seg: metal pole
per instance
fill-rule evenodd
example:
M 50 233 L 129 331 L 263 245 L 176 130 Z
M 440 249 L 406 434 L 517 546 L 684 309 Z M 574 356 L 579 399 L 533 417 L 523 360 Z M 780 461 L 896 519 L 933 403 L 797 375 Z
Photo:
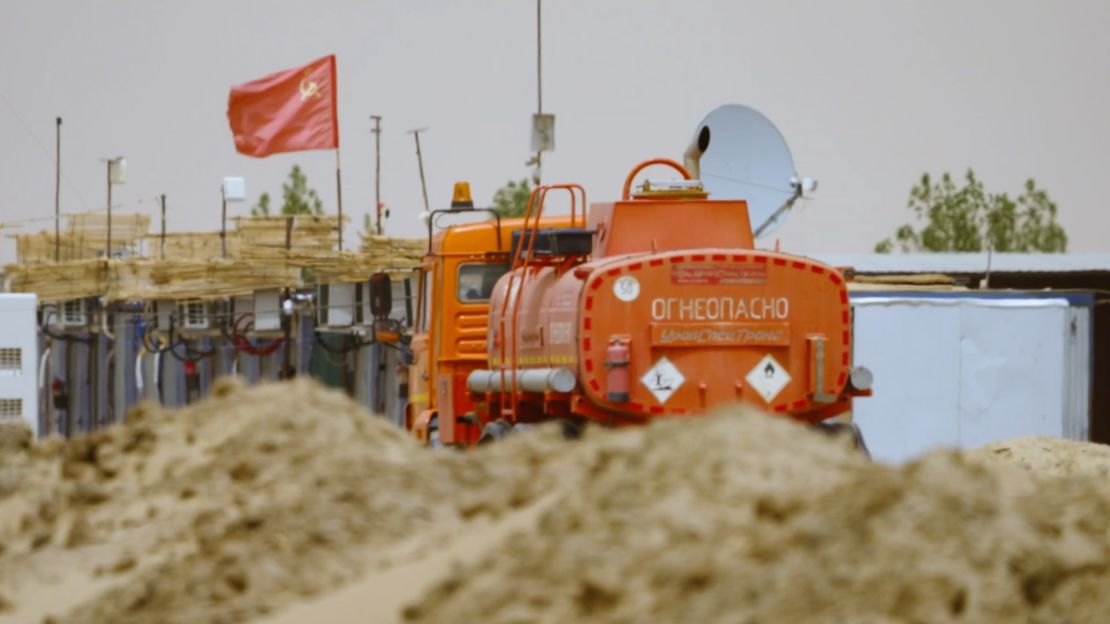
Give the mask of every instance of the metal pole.
M 77 387 L 75 381 L 76 377 L 74 373 L 76 367 L 74 353 L 76 346 L 73 341 L 66 340 L 64 344 L 64 372 L 63 372 L 65 396 L 64 419 L 60 427 L 64 436 L 68 438 L 74 434 L 74 409 L 77 404 Z
M 282 306 L 281 314 L 283 334 L 282 355 L 282 366 L 279 375 L 279 379 L 291 379 L 296 375 L 292 365 L 292 352 L 293 346 L 291 338 L 292 327 L 295 316 L 284 316 L 284 306 Z M 287 216 L 285 226 L 285 246 L 287 255 L 291 249 L 293 225 L 293 216 Z M 290 293 L 289 289 L 284 289 L 284 297 L 288 297 Z
M 221 235 L 222 257 L 227 258 L 226 231 L 226 218 L 227 208 L 226 191 L 225 187 L 221 183 L 222 214 L 221 219 Z
M 542 24 L 541 20 L 542 14 L 542 0 L 537 0 L 537 10 L 536 14 L 537 36 L 537 114 L 542 114 Z M 539 186 L 541 179 L 542 151 L 537 150 L 535 157 L 536 169 L 535 167 L 534 181 L 535 185 Z
M 542 24 L 541 20 L 542 6 L 542 0 L 537 0 L 537 12 L 536 16 L 537 30 L 537 112 L 542 114 Z
M 161 215 L 161 226 L 160 249 L 160 255 L 163 260 L 165 258 L 164 247 L 165 247 L 166 227 L 166 195 L 162 193 L 160 197 Z
M 111 172 L 111 160 L 109 159 L 107 163 L 107 228 L 106 255 L 107 259 L 111 257 L 112 229 L 112 195 Z
M 340 161 L 340 152 L 338 146 L 336 149 L 336 173 L 337 195 L 338 217 L 338 250 L 342 252 L 343 246 L 343 218 L 342 201 L 341 184 Z
M 115 322 L 114 333 L 115 337 L 112 347 L 111 369 L 114 374 L 111 382 L 114 383 L 110 408 L 113 424 L 121 422 L 129 404 L 128 390 L 132 387 L 128 382 L 134 382 L 134 359 L 126 354 L 134 353 L 131 349 L 131 337 L 128 330 L 130 315 L 120 309 L 114 317 Z
M 415 140 L 416 152 L 418 159 L 418 163 L 425 210 L 430 212 L 430 204 L 428 198 L 421 151 L 419 139 L 419 134 L 427 130 L 427 128 L 417 128 L 419 129 L 410 130 L 409 133 L 413 134 Z
M 62 116 L 56 117 L 56 165 L 55 188 L 55 262 L 60 261 L 60 156 L 61 136 Z
M 382 207 L 380 195 L 380 139 L 381 129 L 380 124 L 382 117 L 377 115 L 372 115 L 371 118 L 374 122 L 374 128 L 372 131 L 375 136 L 375 207 L 376 215 L 375 228 L 378 235 L 383 234 L 382 217 Z

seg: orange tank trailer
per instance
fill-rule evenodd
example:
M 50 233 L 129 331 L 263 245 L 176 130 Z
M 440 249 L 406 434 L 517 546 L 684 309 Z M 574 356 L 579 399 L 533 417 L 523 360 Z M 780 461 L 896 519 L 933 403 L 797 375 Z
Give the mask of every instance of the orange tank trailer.
M 820 422 L 851 410 L 851 398 L 869 394 L 870 373 L 852 363 L 852 320 L 844 275 L 839 270 L 807 258 L 755 249 L 745 201 L 708 199 L 698 183 L 646 186 L 633 194 L 631 186 L 636 174 L 647 165 L 664 164 L 691 178 L 681 164 L 659 158 L 638 165 L 626 179 L 622 199 L 559 218 L 542 217 L 547 194 L 570 192 L 573 206 L 587 206 L 585 191 L 575 184 L 535 188 L 524 220 L 478 223 L 450 228 L 436 237 L 423 271 L 432 326 L 413 339 L 417 362 L 411 375 L 413 428 L 425 440 L 430 428 L 444 444 L 468 445 L 485 435 L 494 438 L 518 425 L 557 419 L 568 423 L 639 424 L 658 417 L 691 417 L 723 404 L 741 401 L 806 422 Z M 477 303 L 452 302 L 452 291 L 458 291 L 459 265 L 482 261 L 508 270 Z M 435 377 L 433 393 L 417 377 Z

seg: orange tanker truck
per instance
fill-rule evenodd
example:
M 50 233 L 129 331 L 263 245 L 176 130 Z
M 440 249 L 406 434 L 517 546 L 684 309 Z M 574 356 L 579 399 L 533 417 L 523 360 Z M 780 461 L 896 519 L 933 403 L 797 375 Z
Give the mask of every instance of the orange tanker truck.
M 452 208 L 429 214 L 429 249 L 423 264 L 409 388 L 408 427 L 428 443 L 463 446 L 502 436 L 516 427 L 559 419 L 569 430 L 590 422 L 613 426 L 640 424 L 656 419 L 693 417 L 725 403 L 743 402 L 805 422 L 818 423 L 849 412 L 853 397 L 870 394 L 871 374 L 852 359 L 852 318 L 844 274 L 838 269 L 807 258 L 756 248 L 746 200 L 712 198 L 696 178 L 697 159 L 687 159 L 687 166 L 664 158 L 645 161 L 628 173 L 620 200 L 588 206 L 585 189 L 575 184 L 544 186 L 533 189 L 525 217 L 453 225 L 434 233 L 439 216 L 483 211 L 471 205 L 466 187 L 458 186 Z M 671 167 L 683 180 L 632 187 L 640 170 L 652 165 Z M 550 194 L 570 196 L 570 215 L 548 216 L 543 212 Z

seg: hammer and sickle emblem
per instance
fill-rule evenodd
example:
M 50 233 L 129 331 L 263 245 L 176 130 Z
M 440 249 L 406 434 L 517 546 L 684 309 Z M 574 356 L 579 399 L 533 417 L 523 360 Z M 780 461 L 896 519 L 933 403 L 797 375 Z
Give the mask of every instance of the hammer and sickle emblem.
M 304 75 L 300 83 L 299 88 L 301 100 L 303 101 L 311 97 L 322 98 L 318 84 L 314 81 L 308 80 L 309 70 L 305 70 Z

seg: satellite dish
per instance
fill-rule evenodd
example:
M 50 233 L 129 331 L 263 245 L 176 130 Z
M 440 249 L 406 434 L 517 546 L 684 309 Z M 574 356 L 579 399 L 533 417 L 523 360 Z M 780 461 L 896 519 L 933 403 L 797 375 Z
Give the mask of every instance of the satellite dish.
M 685 154 L 687 167 L 695 177 L 699 176 L 712 199 L 742 199 L 747 201 L 753 232 L 757 238 L 768 236 L 778 229 L 787 218 L 790 207 L 802 194 L 803 188 L 808 191 L 816 188 L 816 180 L 799 181 L 789 149 L 780 132 L 764 115 L 746 105 L 728 104 L 714 109 L 697 126 L 693 140 Z

